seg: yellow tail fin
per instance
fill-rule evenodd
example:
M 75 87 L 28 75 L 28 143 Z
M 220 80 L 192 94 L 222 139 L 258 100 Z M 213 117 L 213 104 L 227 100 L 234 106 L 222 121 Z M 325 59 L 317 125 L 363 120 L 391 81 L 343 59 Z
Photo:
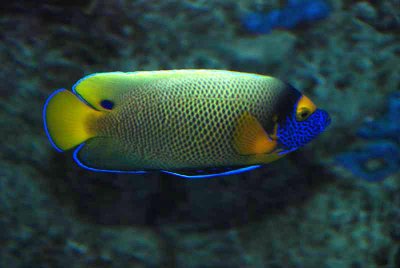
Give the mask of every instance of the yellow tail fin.
M 53 146 L 60 151 L 67 150 L 76 146 L 96 135 L 93 129 L 89 127 L 89 123 L 97 118 L 102 113 L 93 109 L 80 100 L 78 97 L 68 90 L 61 89 L 53 93 L 47 100 L 44 107 L 43 114 L 44 126 L 48 137 Z

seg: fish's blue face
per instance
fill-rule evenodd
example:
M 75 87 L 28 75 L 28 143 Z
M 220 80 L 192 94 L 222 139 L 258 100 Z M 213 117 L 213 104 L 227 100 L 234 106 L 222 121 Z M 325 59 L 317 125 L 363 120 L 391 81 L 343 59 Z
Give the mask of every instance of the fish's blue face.
M 315 106 L 307 97 L 303 96 L 299 101 L 295 110 L 283 123 L 279 125 L 277 134 L 279 142 L 283 147 L 284 153 L 296 150 L 296 149 L 305 145 L 326 129 L 326 128 L 330 123 L 331 119 L 326 111 L 316 108 Z

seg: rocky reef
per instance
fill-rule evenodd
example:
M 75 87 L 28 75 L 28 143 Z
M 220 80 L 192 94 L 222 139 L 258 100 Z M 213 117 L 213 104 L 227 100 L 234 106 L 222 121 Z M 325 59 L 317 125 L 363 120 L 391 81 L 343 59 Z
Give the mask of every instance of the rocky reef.
M 400 87 L 400 10 L 398 1 L 322 1 L 329 6 L 329 16 L 290 27 L 278 27 L 272 31 L 263 33 L 251 31 L 243 25 L 243 18 L 250 13 L 264 14 L 287 7 L 287 1 L 183 0 L 163 0 L 155 1 L 135 0 L 50 1 L 11 1 L 1 4 L 0 31 L 0 59 L 2 63 L 0 95 L 0 119 L 2 123 L 0 161 L 0 267 L 230 267 L 368 267 L 398 267 L 400 263 L 399 137 L 398 98 Z M 178 68 L 202 68 L 227 69 L 273 75 L 291 83 L 329 112 L 332 118 L 332 125 L 323 135 L 303 149 L 260 170 L 224 178 L 194 181 L 159 174 L 131 175 L 92 173 L 76 167 L 69 154 L 59 154 L 52 149 L 43 130 L 42 109 L 46 97 L 56 88 L 69 88 L 83 76 L 94 72 L 172 69 Z M 373 178 L 373 173 L 381 166 L 390 168 L 390 172 Z M 368 161 L 371 152 L 385 161 Z

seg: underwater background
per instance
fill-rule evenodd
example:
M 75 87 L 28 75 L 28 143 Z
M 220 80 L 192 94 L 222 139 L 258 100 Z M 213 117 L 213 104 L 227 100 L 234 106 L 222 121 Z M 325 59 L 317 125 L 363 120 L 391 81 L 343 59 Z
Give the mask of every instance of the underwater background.
M 400 267 L 400 137 L 400 0 L 373 1 L 263 0 L 138 0 L 41 1 L 3 1 L 0 5 L 0 58 L 1 62 L 0 109 L 1 134 L 0 167 L 0 267 L 211 267 L 256 267 L 361 267 Z M 292 84 L 330 114 L 333 122 L 326 132 L 305 147 L 276 162 L 254 171 L 228 177 L 199 180 L 187 180 L 165 174 L 128 175 L 96 173 L 81 169 L 74 163 L 70 154 L 58 154 L 51 146 L 43 129 L 42 114 L 43 104 L 51 92 L 59 88 L 70 88 L 80 77 L 98 72 L 174 69 L 205 68 L 234 70 L 275 76 Z

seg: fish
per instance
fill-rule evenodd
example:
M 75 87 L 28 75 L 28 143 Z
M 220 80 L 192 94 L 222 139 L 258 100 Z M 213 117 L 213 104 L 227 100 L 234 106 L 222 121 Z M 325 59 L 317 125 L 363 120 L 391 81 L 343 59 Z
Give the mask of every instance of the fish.
M 209 178 L 237 174 L 255 169 L 283 157 L 308 143 L 325 130 L 331 120 L 327 112 L 318 108 L 311 100 L 289 84 L 271 76 L 224 70 L 196 69 L 96 73 L 84 77 L 73 85 L 72 90 L 62 89 L 57 90 L 48 97 L 43 107 L 43 119 L 45 132 L 50 142 L 57 151 L 62 152 L 74 149 L 73 158 L 79 166 L 91 171 L 142 174 L 148 172 L 161 172 L 186 178 Z

